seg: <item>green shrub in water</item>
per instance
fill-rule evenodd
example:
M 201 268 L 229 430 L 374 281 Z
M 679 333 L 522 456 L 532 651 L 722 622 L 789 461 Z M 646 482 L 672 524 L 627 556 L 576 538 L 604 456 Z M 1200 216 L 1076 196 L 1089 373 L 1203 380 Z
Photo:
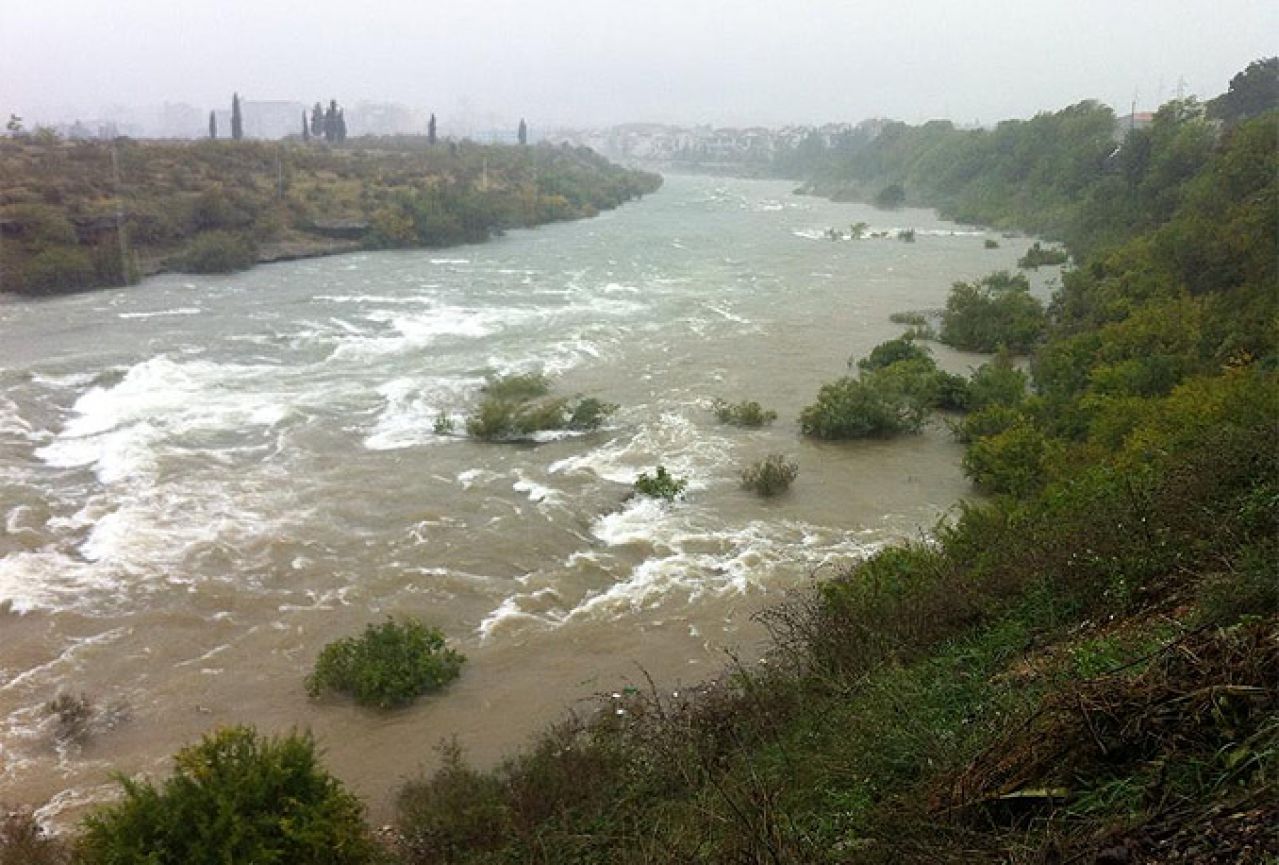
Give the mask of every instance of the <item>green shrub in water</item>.
M 799 473 L 798 464 L 781 454 L 770 454 L 765 458 L 745 468 L 741 473 L 742 486 L 764 497 L 771 497 L 787 491 Z
M 732 404 L 718 398 L 713 404 L 712 408 L 718 420 L 723 423 L 741 427 L 756 428 L 772 423 L 777 417 L 777 412 L 770 410 L 766 410 L 757 401 L 744 401 Z
M 389 618 L 380 625 L 368 625 L 361 636 L 344 638 L 326 645 L 317 659 L 314 670 L 306 679 L 306 689 L 313 698 L 329 690 L 349 694 L 360 704 L 385 709 L 407 705 L 419 696 L 439 688 L 458 677 L 464 656 L 446 646 L 442 633 L 410 617 L 399 621 Z
M 634 488 L 639 494 L 654 498 L 673 500 L 682 494 L 687 487 L 687 479 L 672 477 L 664 466 L 658 465 L 653 476 L 646 473 L 641 473 L 634 483 Z

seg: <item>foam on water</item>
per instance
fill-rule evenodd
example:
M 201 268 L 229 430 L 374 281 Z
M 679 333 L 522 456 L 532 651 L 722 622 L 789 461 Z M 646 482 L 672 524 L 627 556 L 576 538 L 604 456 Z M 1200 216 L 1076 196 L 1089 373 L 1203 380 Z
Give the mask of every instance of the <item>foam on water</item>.
M 265 387 L 278 371 L 273 368 L 213 363 L 201 360 L 177 361 L 161 355 L 132 366 L 121 381 L 113 387 L 97 386 L 81 396 L 73 406 L 73 417 L 51 443 L 37 450 L 35 455 L 51 466 L 65 468 L 91 466 L 104 485 L 155 475 L 159 443 L 186 433 L 238 430 L 246 426 L 271 426 L 284 416 L 285 408 L 279 405 L 277 395 Z
M 121 319 L 145 319 L 161 317 L 198 315 L 204 313 L 203 309 L 196 307 L 181 307 L 172 309 L 146 312 L 117 313 L 117 317 Z

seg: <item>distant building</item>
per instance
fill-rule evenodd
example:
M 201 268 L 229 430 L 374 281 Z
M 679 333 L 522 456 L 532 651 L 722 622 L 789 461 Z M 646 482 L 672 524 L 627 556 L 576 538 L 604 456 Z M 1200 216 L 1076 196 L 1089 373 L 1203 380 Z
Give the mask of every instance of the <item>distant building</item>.
M 1148 128 L 1152 124 L 1154 117 L 1154 112 L 1137 112 L 1117 118 L 1115 126 L 1115 137 L 1120 140 L 1131 130 Z

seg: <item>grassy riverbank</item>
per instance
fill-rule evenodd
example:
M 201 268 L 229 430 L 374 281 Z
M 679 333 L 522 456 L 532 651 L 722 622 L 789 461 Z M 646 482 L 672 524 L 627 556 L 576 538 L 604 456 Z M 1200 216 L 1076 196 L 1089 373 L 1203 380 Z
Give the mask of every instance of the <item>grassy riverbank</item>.
M 432 146 L 413 138 L 355 140 L 341 147 L 245 141 L 154 142 L 75 142 L 28 138 L 0 140 L 0 291 L 37 295 L 124 284 L 160 271 L 225 272 L 266 262 L 370 248 L 435 247 L 482 241 L 503 230 L 591 216 L 660 187 L 660 177 L 617 167 L 586 149 L 446 143 Z

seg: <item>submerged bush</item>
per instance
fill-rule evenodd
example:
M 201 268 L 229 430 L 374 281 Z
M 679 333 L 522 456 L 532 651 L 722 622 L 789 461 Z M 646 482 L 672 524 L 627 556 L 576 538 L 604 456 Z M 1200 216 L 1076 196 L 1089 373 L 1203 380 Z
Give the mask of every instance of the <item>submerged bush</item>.
M 579 397 L 574 401 L 563 398 L 549 398 L 550 381 L 539 372 L 492 379 L 483 388 L 485 399 L 466 421 L 466 430 L 472 437 L 487 441 L 510 440 L 528 436 L 536 432 L 561 429 L 587 431 L 599 428 L 619 407 L 593 397 Z
M 1029 283 L 1024 276 L 998 272 L 973 283 L 956 282 L 952 287 L 942 319 L 940 335 L 941 341 L 956 348 L 973 351 L 992 352 L 1003 346 L 1014 352 L 1027 352 L 1042 336 L 1047 326 L 1047 319 L 1042 303 L 1029 294 Z
M 799 473 L 798 464 L 781 454 L 770 454 L 765 458 L 745 468 L 741 473 L 742 487 L 751 490 L 764 497 L 771 497 L 787 491 Z
M 398 621 L 389 618 L 380 625 L 368 625 L 361 637 L 349 637 L 327 644 L 317 659 L 314 670 L 306 679 L 306 689 L 313 698 L 328 690 L 349 694 L 360 704 L 385 709 L 407 705 L 419 696 L 439 688 L 458 677 L 465 656 L 446 647 L 442 632 L 411 618 Z
M 821 386 L 816 402 L 803 409 L 800 418 L 801 431 L 806 435 L 826 439 L 848 439 L 874 437 L 888 437 L 899 433 L 919 431 L 927 414 L 927 405 L 909 397 L 899 390 L 885 386 L 882 379 L 871 377 L 861 379 L 847 376 Z
M 634 483 L 634 488 L 640 495 L 668 500 L 673 500 L 682 494 L 687 487 L 688 481 L 684 478 L 676 478 L 671 475 L 664 466 L 658 465 L 652 477 L 646 472 L 640 474 Z
M 69 848 L 62 840 L 45 832 L 31 814 L 24 810 L 12 810 L 0 802 L 0 865 L 68 865 L 71 861 Z
M 571 408 L 567 422 L 568 428 L 573 430 L 586 431 L 598 429 L 620 407 L 616 404 L 605 402 L 593 397 L 582 398 Z
M 142 863 L 149 865 L 223 865 L 227 863 L 285 863 L 292 865 L 361 865 L 375 861 L 376 848 L 365 825 L 360 801 L 320 766 L 314 741 L 309 733 L 273 738 L 260 737 L 253 728 L 238 726 L 219 730 L 175 755 L 175 774 L 158 787 L 149 782 L 120 778 L 125 798 L 86 818 L 78 847 L 79 861 L 87 865 Z
M 744 401 L 732 404 L 720 399 L 716 399 L 712 408 L 718 420 L 723 423 L 741 427 L 756 428 L 772 423 L 778 416 L 775 411 L 764 409 L 757 401 Z
M 1063 250 L 1043 247 L 1037 240 L 1018 261 L 1018 267 L 1025 269 L 1035 269 L 1041 266 L 1048 266 L 1064 264 L 1068 259 L 1068 254 Z

